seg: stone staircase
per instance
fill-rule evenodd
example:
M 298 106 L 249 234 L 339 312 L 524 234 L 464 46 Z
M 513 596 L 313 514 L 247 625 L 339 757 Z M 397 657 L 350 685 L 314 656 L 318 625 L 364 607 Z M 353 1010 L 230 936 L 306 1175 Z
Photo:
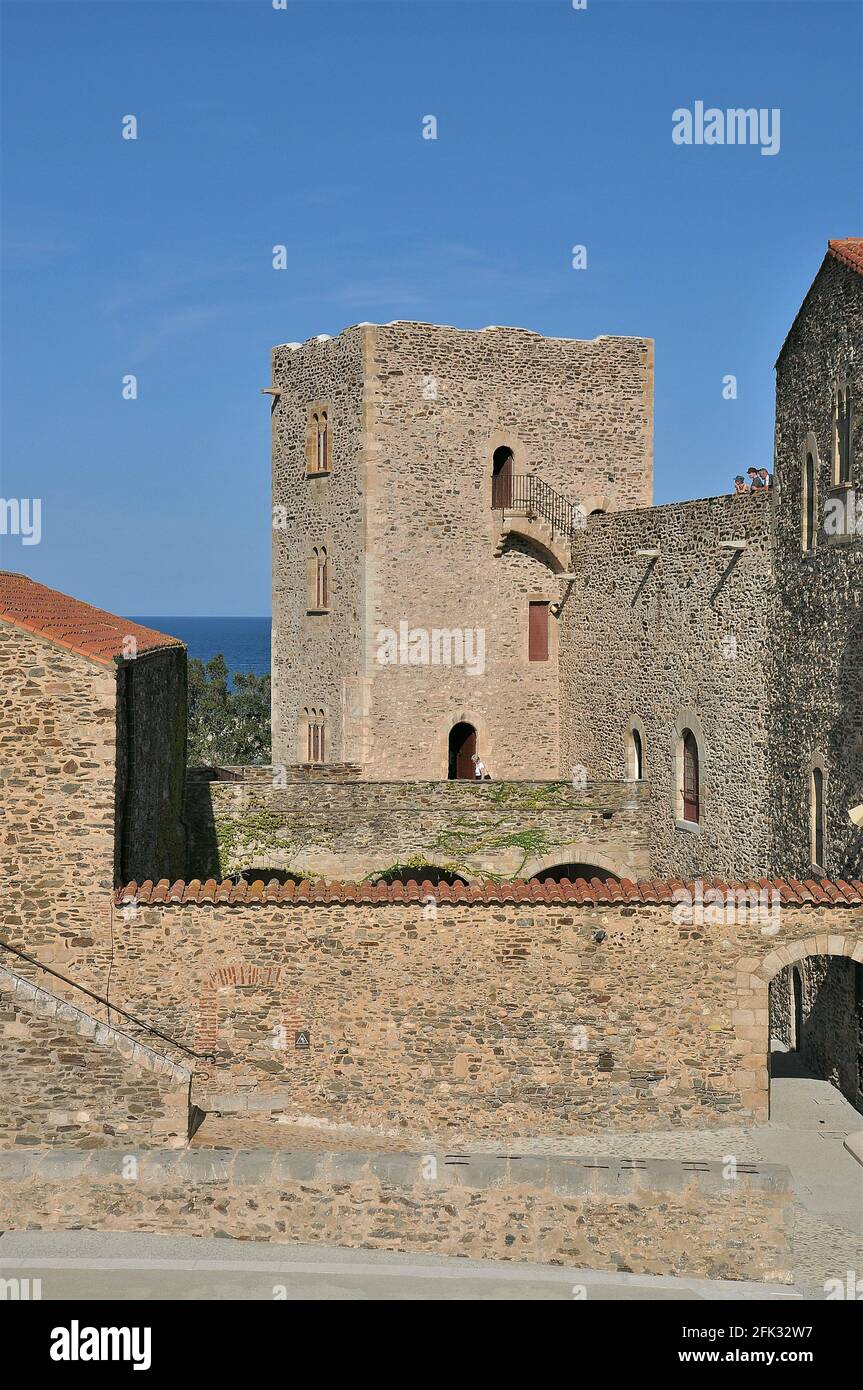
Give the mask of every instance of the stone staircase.
M 93 1148 L 115 1146 L 120 1136 L 136 1145 L 184 1147 L 188 1140 L 192 1072 L 155 1049 L 5 967 L 0 967 L 0 1065 L 4 1082 L 0 1090 L 0 1148 L 59 1146 Z

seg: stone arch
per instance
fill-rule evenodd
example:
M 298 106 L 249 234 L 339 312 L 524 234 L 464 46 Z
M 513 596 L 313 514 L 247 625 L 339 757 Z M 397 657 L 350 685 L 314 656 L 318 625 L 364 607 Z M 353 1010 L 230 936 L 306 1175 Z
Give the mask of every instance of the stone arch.
M 503 555 L 508 541 L 514 538 L 530 544 L 538 554 L 539 558 L 557 575 L 569 568 L 571 540 L 569 536 L 552 532 L 550 527 L 541 521 L 517 512 L 506 513 L 504 522 L 500 526 L 495 556 Z
M 597 494 L 583 497 L 578 504 L 583 511 L 586 519 L 593 515 L 604 514 L 609 510 L 608 499 L 607 494 Z
M 569 864 L 588 864 L 596 867 L 598 874 L 620 879 L 636 877 L 638 872 L 601 846 L 587 841 L 578 841 L 559 845 L 551 852 L 543 856 L 535 857 L 526 862 L 520 876 L 524 879 L 530 879 L 550 869 Z
M 747 1078 L 748 1089 L 741 1089 L 742 1105 L 752 1111 L 755 1122 L 764 1123 L 769 1119 L 770 1101 L 770 1042 L 769 989 L 771 980 L 785 967 L 812 956 L 832 956 L 847 957 L 858 963 L 863 963 L 863 935 L 858 932 L 817 932 L 775 948 L 760 961 L 753 957 L 744 957 L 737 961 L 737 991 L 732 1020 L 740 1053 L 740 1066 Z

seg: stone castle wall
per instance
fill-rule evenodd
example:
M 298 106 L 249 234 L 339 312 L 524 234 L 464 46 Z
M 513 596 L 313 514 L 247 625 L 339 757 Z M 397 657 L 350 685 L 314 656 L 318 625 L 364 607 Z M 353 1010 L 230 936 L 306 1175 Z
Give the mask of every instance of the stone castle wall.
M 243 781 L 207 780 L 198 773 L 188 778 L 185 815 L 189 838 L 189 878 L 225 877 L 247 870 L 289 870 L 306 877 L 351 881 L 404 866 L 423 864 L 448 868 L 468 880 L 493 874 L 526 877 L 557 864 L 589 864 L 608 874 L 637 879 L 650 874 L 648 787 L 624 783 L 593 783 L 581 791 L 564 782 L 499 783 L 443 782 L 292 781 L 285 787 L 272 787 L 272 770 L 249 769 Z
M 261 1093 L 270 1105 L 321 1120 L 394 1129 L 419 1142 L 432 1133 L 460 1143 L 479 1137 L 579 1134 L 745 1123 L 768 1115 L 768 981 L 784 966 L 815 953 L 863 958 L 863 928 L 852 906 L 785 906 L 779 914 L 766 902 L 714 924 L 680 924 L 669 903 L 534 901 L 528 889 L 519 903 L 496 891 L 484 902 L 422 902 L 420 898 L 369 902 L 319 900 L 306 906 L 264 902 L 254 889 L 251 902 L 233 907 L 221 897 L 197 903 L 199 886 L 191 885 L 185 901 L 149 902 L 149 891 L 126 920 L 115 923 L 114 1001 L 197 1052 L 216 1052 L 216 1065 L 197 1064 L 191 1097 L 203 1110 L 221 1109 L 225 1093 Z M 310 1047 L 296 1047 L 297 1034 L 308 1031 Z
M 80 1229 L 171 1232 L 207 1237 L 215 1232 L 241 1239 L 311 1242 L 352 1248 L 406 1251 L 477 1258 L 535 1261 L 579 1269 L 791 1283 L 791 1209 L 788 1170 L 771 1164 L 752 1167 L 730 1180 L 722 1165 L 653 1160 L 625 1163 L 604 1159 L 524 1159 L 471 1156 L 455 1161 L 446 1154 L 305 1153 L 269 1152 L 154 1154 L 153 1151 L 50 1155 L 0 1153 L 0 1224 L 39 1230 Z M 266 1280 L 277 1297 L 282 1279 L 276 1269 Z M 582 1284 L 571 1289 L 572 1298 L 590 1296 Z
M 776 431 L 776 541 L 777 609 L 774 634 L 776 670 L 771 711 L 771 792 L 775 808 L 775 835 L 769 858 L 777 871 L 808 876 L 813 863 L 810 842 L 810 791 L 813 757 L 824 758 L 826 822 L 824 874 L 851 878 L 863 874 L 863 831 L 849 822 L 848 811 L 863 801 L 863 505 L 863 276 L 828 255 L 789 334 L 777 364 Z M 833 381 L 840 369 L 848 370 L 853 404 L 852 489 L 832 487 L 831 402 Z M 805 554 L 802 545 L 802 472 L 806 451 L 811 448 L 816 461 L 819 532 L 815 549 Z M 858 533 L 831 538 L 824 529 L 825 512 L 831 501 L 844 500 L 849 515 L 860 514 Z
M 770 867 L 771 793 L 767 750 L 773 622 L 769 492 L 711 498 L 594 518 L 574 539 L 572 569 L 577 578 L 565 588 L 561 618 L 562 758 L 564 766 L 584 765 L 590 778 L 626 778 L 626 742 L 631 719 L 638 719 L 643 743 L 645 776 L 650 786 L 653 873 L 691 878 L 700 874 L 739 878 L 758 877 Z M 690 726 L 699 738 L 701 755 L 702 825 L 698 832 L 680 828 L 675 797 L 679 732 Z M 719 548 L 725 540 L 746 540 L 747 548 L 740 553 Z M 638 555 L 637 551 L 660 549 L 658 559 Z
M 111 897 L 115 864 L 116 672 L 8 624 L 0 624 L 0 803 L 0 923 L 4 939 L 27 951 L 40 942 L 56 963 L 75 958 L 87 983 L 103 979 L 110 962 Z

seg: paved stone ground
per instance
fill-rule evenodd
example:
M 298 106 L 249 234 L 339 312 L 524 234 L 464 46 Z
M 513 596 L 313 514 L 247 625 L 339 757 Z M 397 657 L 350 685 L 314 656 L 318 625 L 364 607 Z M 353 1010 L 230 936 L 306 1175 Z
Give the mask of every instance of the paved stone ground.
M 232 1114 L 228 1115 L 208 1115 L 188 1146 L 194 1149 L 261 1149 L 301 1151 L 331 1151 L 340 1152 L 359 1149 L 369 1152 L 417 1152 L 419 1146 L 416 1141 L 410 1142 L 403 1137 L 357 1126 L 324 1126 L 293 1123 L 279 1119 Z
M 792 1245 L 795 1284 L 803 1289 L 807 1297 L 822 1299 L 825 1295 L 825 1284 L 828 1279 L 839 1279 L 845 1286 L 849 1270 L 853 1272 L 855 1280 L 863 1279 L 863 1240 L 845 1228 L 819 1215 L 809 1211 L 799 1203 L 795 1203 L 793 1217 L 794 1221 Z
M 812 1296 L 822 1296 L 826 1279 L 846 1279 L 848 1271 L 856 1271 L 856 1278 L 863 1277 L 863 1167 L 844 1149 L 844 1137 L 863 1128 L 863 1118 L 831 1084 L 811 1076 L 801 1065 L 797 1055 L 778 1048 L 773 1053 L 773 1078 L 771 1084 L 771 1119 L 768 1125 L 751 1131 L 752 1140 L 764 1161 L 782 1163 L 790 1167 L 796 1199 L 793 1212 L 794 1279 Z
M 342 1151 L 360 1149 L 371 1152 L 465 1152 L 501 1155 L 604 1156 L 615 1158 L 680 1158 L 698 1160 L 720 1160 L 730 1153 L 741 1162 L 753 1162 L 761 1157 L 749 1131 L 739 1128 L 712 1130 L 665 1131 L 556 1138 L 514 1138 L 508 1145 L 497 1139 L 458 1144 L 429 1135 L 408 1138 L 358 1126 L 318 1127 L 267 1118 L 236 1115 L 208 1116 L 192 1140 L 191 1148 L 326 1150 Z

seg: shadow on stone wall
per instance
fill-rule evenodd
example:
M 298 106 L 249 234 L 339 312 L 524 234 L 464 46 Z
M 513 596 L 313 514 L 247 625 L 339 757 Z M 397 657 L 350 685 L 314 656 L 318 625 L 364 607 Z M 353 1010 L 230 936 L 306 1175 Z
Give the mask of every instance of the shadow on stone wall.
M 209 792 L 209 784 L 218 777 L 214 769 L 195 768 L 187 770 L 184 800 L 184 817 L 186 833 L 186 880 L 198 878 L 204 881 L 209 878 L 222 879 L 219 850 L 212 799 Z

